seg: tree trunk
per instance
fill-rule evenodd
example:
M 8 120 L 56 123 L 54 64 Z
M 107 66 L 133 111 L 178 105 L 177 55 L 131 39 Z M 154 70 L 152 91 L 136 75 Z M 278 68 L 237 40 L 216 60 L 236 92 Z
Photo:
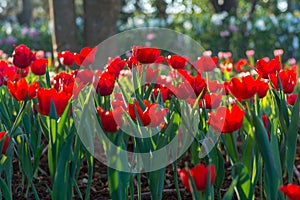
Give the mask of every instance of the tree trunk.
M 212 4 L 215 11 L 217 13 L 225 11 L 232 14 L 236 14 L 236 9 L 237 11 L 238 4 L 237 0 L 210 0 L 211 4 Z
M 65 50 L 77 51 L 78 46 L 77 31 L 75 21 L 76 14 L 75 13 L 75 7 L 74 0 L 49 0 L 50 20 L 53 29 L 52 34 L 52 42 L 55 65 L 56 67 L 59 65 L 57 57 L 57 52 Z
M 21 25 L 25 25 L 29 26 L 32 19 L 32 4 L 31 0 L 22 0 L 22 10 L 17 16 L 18 21 Z
M 122 0 L 84 0 L 84 45 L 92 47 L 97 45 L 109 37 L 117 33 L 117 22 L 121 8 Z
M 286 11 L 291 12 L 295 9 L 294 8 L 293 0 L 287 0 L 288 6 L 288 10 Z

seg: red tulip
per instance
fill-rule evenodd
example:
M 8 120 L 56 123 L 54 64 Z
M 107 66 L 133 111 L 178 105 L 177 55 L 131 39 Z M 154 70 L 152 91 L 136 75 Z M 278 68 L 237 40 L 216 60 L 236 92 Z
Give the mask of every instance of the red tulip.
M 160 55 L 160 50 L 156 48 L 147 47 L 135 46 L 132 49 L 132 53 L 136 60 L 141 63 L 146 64 L 154 63 L 159 57 Z
M 187 59 L 185 57 L 177 55 L 170 55 L 167 58 L 166 57 L 167 61 L 172 68 L 175 69 L 181 69 L 185 67 L 187 63 Z
M 139 118 L 144 126 L 145 126 L 149 125 L 151 120 L 149 116 L 150 115 L 147 115 L 145 111 L 144 112 L 137 101 L 135 101 L 134 104 L 129 104 L 128 107 L 129 114 L 132 119 L 133 120 L 137 120 L 136 112 L 137 110 L 137 113 L 139 117 Z M 144 103 L 146 107 L 150 105 L 148 101 L 146 100 L 144 100 Z
M 11 81 L 18 80 L 19 78 L 19 74 L 16 73 L 17 69 L 17 67 L 13 66 L 9 66 L 11 67 L 6 67 L 8 68 L 4 69 L 3 76 L 4 83 L 6 86 L 8 82 Z
M 157 75 L 159 71 L 159 69 L 154 70 L 153 68 L 149 67 L 146 69 L 146 82 L 148 83 L 152 83 L 150 82 L 155 81 L 154 79 Z
M 222 101 L 222 94 L 218 94 L 218 95 L 214 93 L 210 93 L 212 94 L 205 94 L 204 97 L 205 107 L 208 109 L 214 109 L 220 106 L 220 105 Z
M 299 200 L 300 198 L 300 186 L 299 186 L 292 184 L 287 184 L 289 185 L 282 186 L 279 188 L 289 199 L 290 200 Z
M 210 172 L 210 184 L 213 185 L 215 180 L 215 169 L 214 165 L 205 166 L 204 164 L 199 164 L 189 170 L 191 177 L 192 177 L 195 184 L 197 190 L 199 191 L 203 191 L 206 189 L 206 185 L 208 177 L 208 173 Z M 182 182 L 188 190 L 189 191 L 191 191 L 191 186 L 189 183 L 189 177 L 186 169 L 179 169 L 178 172 L 179 175 L 182 181 Z
M 141 120 L 143 126 L 146 126 L 155 127 L 161 124 L 163 121 L 165 115 L 168 111 L 168 109 L 166 108 L 158 110 L 158 108 L 159 104 L 148 104 L 150 103 L 146 100 L 144 100 L 144 103 L 146 107 L 146 110 L 145 108 L 144 112 L 136 100 L 134 103 L 135 104 L 130 104 L 128 105 L 128 109 L 130 117 L 134 120 L 137 120 L 135 109 L 136 109 L 137 112 L 140 120 Z
M 227 95 L 229 95 L 230 92 L 228 91 L 230 91 L 229 86 L 230 82 L 226 82 L 226 80 L 223 84 L 223 87 L 222 94 Z
M 156 127 L 160 125 L 164 120 L 164 116 L 167 114 L 168 110 L 167 108 L 162 109 L 158 109 L 159 105 L 160 104 L 152 104 L 148 107 L 147 107 L 145 112 L 148 116 L 149 114 L 150 122 L 149 126 L 152 127 Z
M 78 96 L 80 92 L 84 87 L 85 86 L 83 82 L 73 82 L 68 85 L 63 85 L 63 87 L 61 91 L 61 92 L 65 92 L 67 94 L 71 96 L 73 95 L 73 99 L 76 99 Z
M 120 73 L 121 70 L 123 70 L 126 64 L 126 61 L 125 60 L 121 60 L 120 56 L 115 58 L 109 61 L 108 65 L 106 66 L 106 70 L 104 70 L 110 73 L 114 74 L 115 77 L 118 77 Z
M 100 106 L 96 108 L 101 121 L 102 127 L 105 132 L 110 132 L 112 133 L 117 131 L 122 124 L 122 117 L 123 109 L 120 107 L 117 108 L 112 111 L 103 110 Z
M 298 95 L 299 94 L 291 94 L 289 95 L 288 95 L 287 99 L 287 103 L 291 105 L 294 105 L 297 99 Z
M 58 92 L 63 91 L 63 88 L 66 86 L 70 85 L 75 82 L 74 77 L 76 75 L 65 72 L 60 72 L 60 73 L 56 75 L 53 79 L 53 83 L 54 87 Z
M 81 82 L 85 84 L 92 84 L 94 80 L 94 72 L 90 70 L 86 69 L 81 70 L 77 71 L 76 76 L 75 74 L 76 80 L 76 82 Z
M 242 79 L 241 80 L 237 78 L 232 78 L 228 86 L 229 89 L 232 94 L 238 99 L 245 100 L 253 97 L 257 91 L 257 89 L 256 82 L 252 76 L 248 75 L 249 76 L 242 77 Z
M 26 77 L 28 75 L 29 71 L 29 67 L 25 68 L 17 68 L 17 67 L 13 65 L 9 66 L 8 65 L 3 59 L 1 62 L 0 60 L 0 76 L 2 76 L 2 84 L 7 85 L 7 82 L 10 81 L 15 81 L 19 79 L 20 79 L 20 74 L 23 78 Z
M 33 82 L 32 84 L 28 85 L 27 80 L 23 78 L 15 82 L 9 81 L 7 85 L 9 91 L 14 98 L 18 101 L 30 100 L 35 97 L 36 97 L 37 91 L 39 88 L 39 83 L 37 82 Z
M 19 79 L 20 77 L 24 78 L 27 77 L 28 73 L 29 75 L 29 67 L 23 68 L 19 68 L 15 67 L 16 70 L 15 71 L 16 75 L 15 73 L 15 79 Z
M 296 85 L 297 80 L 297 76 L 295 71 L 291 70 L 283 70 L 278 73 L 282 86 L 284 93 L 291 93 L 293 92 Z M 270 77 L 273 87 L 278 90 L 279 88 L 278 79 L 276 75 L 275 74 L 271 74 Z
M 35 58 L 35 56 L 26 45 L 22 44 L 18 46 L 16 46 L 14 51 L 12 55 L 13 57 L 13 64 L 18 67 L 21 68 L 25 68 L 29 66 Z
M 215 131 L 223 133 L 230 133 L 237 130 L 241 128 L 243 124 L 243 118 L 245 114 L 245 111 L 241 109 L 238 105 L 233 105 L 231 109 L 229 109 L 226 107 L 219 107 L 216 111 L 216 113 L 211 113 L 210 116 L 208 123 L 210 124 Z
M 84 47 L 80 52 L 79 54 L 75 53 L 74 56 L 76 63 L 80 66 L 87 66 L 91 65 L 94 61 L 96 52 L 97 51 L 97 47 L 92 48 L 88 47 Z
M 197 69 L 201 72 L 209 72 L 214 70 L 217 66 L 218 62 L 218 58 L 217 56 L 211 57 L 206 56 L 203 56 L 199 57 L 197 61 L 194 64 L 194 65 L 196 68 Z
M 35 60 L 31 65 L 31 70 L 33 74 L 37 75 L 41 76 L 39 75 L 44 75 L 46 72 L 46 67 L 48 63 L 48 60 L 43 58 L 39 58 Z
M 107 96 L 111 95 L 114 89 L 115 83 L 116 78 L 115 75 L 110 73 L 106 71 L 107 72 L 103 72 L 101 76 L 96 87 L 97 94 L 98 93 L 102 96 Z
M 203 79 L 199 73 L 195 76 L 190 75 L 188 71 L 186 70 L 178 70 L 178 71 L 181 76 L 183 80 L 183 82 L 186 81 L 188 81 L 191 86 L 193 89 L 197 98 L 201 93 L 201 99 L 204 96 L 207 90 L 207 86 L 204 79 Z M 184 80 L 185 78 L 186 80 Z
M 43 115 L 49 116 L 50 112 L 51 105 L 51 101 L 53 102 L 55 107 L 58 118 L 63 113 L 66 107 L 71 96 L 71 94 L 63 92 L 58 92 L 53 88 L 49 89 L 41 88 L 38 91 L 37 95 L 38 101 L 38 111 Z
M 256 86 L 258 97 L 261 98 L 265 97 L 269 89 L 269 87 L 268 83 L 261 80 L 256 80 L 256 82 L 257 86 Z
M 158 85 L 160 86 L 157 86 L 153 89 L 152 94 L 153 94 L 152 98 L 154 102 L 157 97 L 158 93 L 159 91 L 160 93 L 160 94 L 162 98 L 162 99 L 165 103 L 166 100 L 170 100 L 172 96 L 174 93 L 168 88 L 162 85 Z
M 191 76 L 187 77 L 187 80 L 190 84 L 194 91 L 196 96 L 198 97 L 201 93 L 201 99 L 204 96 L 207 90 L 207 86 L 204 79 L 202 78 L 200 74 L 195 75 L 197 76 Z
M 187 82 L 183 82 L 181 83 L 177 83 L 176 87 L 172 86 L 173 90 L 171 91 L 173 91 L 176 98 L 181 99 L 185 99 L 193 97 L 193 93 L 195 98 L 195 96 L 194 91 L 190 84 Z
M 207 88 L 208 88 L 210 92 L 215 93 L 223 89 L 224 89 L 224 88 L 223 84 L 220 83 L 216 80 L 212 80 L 208 79 L 206 85 L 207 83 Z
M 248 70 L 244 68 L 251 65 L 249 61 L 246 59 L 240 59 L 234 66 L 237 71 L 239 72 L 243 71 L 247 71 Z
M 0 86 L 3 86 L 1 85 L 6 84 L 7 78 L 7 74 L 4 72 L 7 70 L 8 66 L 7 62 L 3 60 L 0 60 Z
M 75 54 L 73 52 L 67 51 L 62 51 L 64 52 L 59 53 L 61 52 L 58 53 L 58 57 L 61 64 L 69 66 L 73 65 L 75 61 Z
M 268 62 L 263 59 L 258 60 L 256 64 L 256 69 L 259 75 L 263 78 L 268 79 L 270 74 L 276 74 L 276 72 L 279 72 L 280 68 L 280 60 L 278 56 L 275 57 L 275 58 Z
M 5 140 L 2 147 L 2 154 L 5 154 L 9 145 L 10 139 L 10 135 L 5 132 L 0 132 L 0 142 L 3 138 L 4 136 L 5 138 Z
M 132 66 L 138 66 L 138 62 L 135 57 L 132 56 L 127 59 L 127 64 L 130 69 L 132 69 Z

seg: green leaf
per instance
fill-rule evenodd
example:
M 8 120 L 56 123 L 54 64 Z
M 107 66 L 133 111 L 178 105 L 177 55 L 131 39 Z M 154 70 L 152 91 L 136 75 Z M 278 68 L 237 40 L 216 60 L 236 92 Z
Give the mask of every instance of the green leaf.
M 56 169 L 54 178 L 53 183 L 53 199 L 64 199 L 69 200 L 67 199 L 72 199 L 72 196 L 68 196 L 69 191 L 68 190 L 70 182 L 69 181 L 69 176 L 70 178 L 69 172 L 69 168 L 70 166 L 69 161 L 71 153 L 73 140 L 74 136 L 74 132 L 71 132 L 67 137 L 65 140 L 59 153 L 58 164 Z
M 78 185 L 75 179 L 73 177 L 72 180 L 72 184 L 75 188 L 75 189 L 78 194 L 80 199 L 83 199 L 83 197 Z M 90 198 L 85 198 L 88 199 Z
M 238 193 L 239 199 L 252 199 L 253 197 L 254 186 L 252 184 L 248 169 L 242 163 L 238 163 L 232 166 L 232 176 L 234 179 L 238 178 L 238 181 L 235 187 L 237 189 Z
M 232 162 L 235 163 L 238 161 L 237 147 L 234 135 L 233 134 L 235 133 L 229 133 L 225 134 L 221 134 L 221 138 L 225 146 L 225 148 Z
M 271 199 L 277 199 L 278 193 L 279 182 L 278 177 L 278 172 L 275 166 L 275 162 L 273 153 L 272 153 L 268 137 L 268 135 L 262 122 L 260 116 L 257 116 L 253 113 L 252 113 L 255 130 L 254 135 L 255 133 L 255 140 L 257 143 L 260 152 L 262 156 L 263 160 L 265 164 L 265 169 L 264 171 L 266 179 L 265 185 L 266 195 Z
M 51 88 L 51 83 L 50 79 L 49 68 L 47 64 L 46 71 L 46 78 L 47 88 Z
M 26 110 L 27 101 L 24 101 L 20 110 L 14 123 L 12 126 L 10 133 L 12 135 L 12 137 L 15 131 L 18 127 L 20 123 L 22 120 L 24 114 Z
M 87 151 L 86 155 L 87 154 L 88 170 L 88 186 L 87 184 L 85 199 L 88 200 L 90 199 L 90 191 L 92 183 L 93 175 L 93 167 L 94 159 L 92 155 Z
M 55 106 L 54 102 L 51 98 L 50 112 L 49 117 L 51 118 L 49 119 L 53 119 L 57 120 L 58 118 Z
M 155 171 L 149 172 L 147 174 L 148 180 L 151 194 L 151 198 L 154 199 L 162 199 L 162 195 L 164 187 L 165 169 L 166 169 L 165 167 L 163 168 Z
M 214 158 L 216 159 L 212 159 L 212 163 L 216 166 L 216 173 L 217 175 L 215 181 L 215 188 L 220 189 L 223 183 L 225 174 L 224 161 L 223 155 L 222 154 L 217 147 L 212 150 L 212 152 L 216 152 L 217 156 L 217 157 Z
M 0 180 L 0 188 L 3 194 L 5 200 L 12 200 L 12 195 L 9 191 L 9 189 L 7 185 L 3 179 L 1 177 Z
M 223 200 L 232 200 L 233 198 L 234 190 L 238 182 L 239 177 L 236 177 L 232 182 L 230 186 L 225 194 L 223 198 Z
M 187 171 L 189 179 L 189 181 L 191 188 L 191 192 L 194 200 L 200 200 L 199 194 L 196 187 L 194 180 L 189 171 L 188 169 Z
M 58 122 L 58 134 L 60 134 L 61 136 L 64 127 L 68 118 L 70 115 L 70 108 L 72 103 L 72 99 L 70 99 L 63 113 Z
M 123 172 L 118 171 L 109 167 L 108 168 L 108 177 L 109 189 L 111 197 L 114 200 L 127 200 L 128 198 L 128 194 L 129 178 L 129 173 Z
M 298 98 L 297 99 L 293 107 L 292 113 L 290 126 L 288 127 L 288 131 L 286 137 L 287 141 L 286 146 L 286 157 L 287 165 L 288 177 L 289 183 L 291 183 L 293 179 L 293 169 L 296 152 L 297 139 L 299 128 L 298 129 L 299 115 L 299 106 L 300 98 Z M 300 93 L 297 95 L 300 97 Z
M 284 133 L 287 134 L 288 131 L 287 128 L 289 121 L 287 115 L 287 111 L 286 102 L 283 100 L 282 99 L 280 95 L 276 90 L 272 90 L 273 94 L 273 95 L 275 98 L 279 111 L 278 110 L 279 115 L 279 119 L 281 124 L 281 127 Z
M 279 185 L 281 185 L 283 184 L 282 173 L 282 169 L 280 156 L 279 145 L 277 133 L 278 128 L 279 124 L 279 119 L 277 118 L 273 120 L 273 125 L 271 128 L 271 138 L 270 142 L 271 150 L 274 156 L 275 166 L 278 172 Z M 282 193 L 278 193 L 281 200 L 284 197 Z

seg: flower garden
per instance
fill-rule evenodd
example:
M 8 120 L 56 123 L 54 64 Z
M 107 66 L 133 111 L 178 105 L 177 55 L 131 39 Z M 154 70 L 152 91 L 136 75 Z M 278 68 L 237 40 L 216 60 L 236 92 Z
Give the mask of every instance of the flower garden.
M 45 56 L 43 51 L 35 51 L 21 43 L 14 48 L 13 53 L 0 61 L 0 147 L 1 151 L 0 164 L 0 197 L 6 199 L 180 199 L 300 199 L 299 150 L 297 146 L 299 126 L 298 67 L 294 60 L 282 62 L 282 50 L 275 51 L 274 57 L 255 59 L 255 52 L 251 50 L 246 52 L 248 58 L 233 60 L 230 52 L 220 52 L 216 57 L 207 50 L 194 61 L 183 55 L 178 55 L 153 47 L 133 46 L 129 53 L 120 57 L 109 58 L 103 70 L 94 70 L 90 67 L 94 61 L 99 49 L 86 47 L 79 52 L 62 51 L 57 55 L 64 69 L 53 68 L 53 61 Z M 100 162 L 79 133 L 83 133 L 85 138 L 94 132 L 89 115 L 84 115 L 87 99 L 91 100 L 93 106 L 89 111 L 95 114 L 99 132 L 107 139 L 93 144 L 104 147 L 109 163 Z M 172 161 L 154 168 L 150 168 L 162 160 L 156 161 L 157 155 L 146 159 L 138 157 L 139 153 L 152 153 L 161 149 L 173 140 L 177 141 L 166 153 L 171 154 Z M 76 125 L 77 117 L 88 118 L 79 121 L 86 124 L 78 129 Z M 211 143 L 202 143 L 211 134 L 217 138 Z M 142 160 L 142 168 L 134 165 L 134 160 Z M 112 147 L 111 143 L 117 146 L 117 151 L 109 152 Z M 121 150 L 129 152 L 121 155 Z M 128 165 L 132 171 L 125 170 Z

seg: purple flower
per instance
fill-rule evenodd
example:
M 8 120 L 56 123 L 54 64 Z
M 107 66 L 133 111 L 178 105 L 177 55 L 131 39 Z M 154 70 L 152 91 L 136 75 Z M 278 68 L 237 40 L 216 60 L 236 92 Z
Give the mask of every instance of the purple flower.
M 221 31 L 220 34 L 221 37 L 226 37 L 230 35 L 229 31 L 227 30 L 223 31 Z
M 233 25 L 229 25 L 228 28 L 231 32 L 238 32 L 239 30 L 239 28 L 237 26 Z
M 36 29 L 31 29 L 29 34 L 31 38 L 33 38 L 37 36 L 38 36 L 39 33 L 38 32 Z
M 45 55 L 46 58 L 48 58 L 52 56 L 52 53 L 50 52 L 46 52 Z
M 10 45 L 14 44 L 18 41 L 17 40 L 16 38 L 12 36 L 8 36 L 5 40 L 5 44 L 6 43 Z
M 24 27 L 24 29 L 23 27 L 21 31 L 22 35 L 25 35 L 29 33 L 29 29 L 26 27 Z

